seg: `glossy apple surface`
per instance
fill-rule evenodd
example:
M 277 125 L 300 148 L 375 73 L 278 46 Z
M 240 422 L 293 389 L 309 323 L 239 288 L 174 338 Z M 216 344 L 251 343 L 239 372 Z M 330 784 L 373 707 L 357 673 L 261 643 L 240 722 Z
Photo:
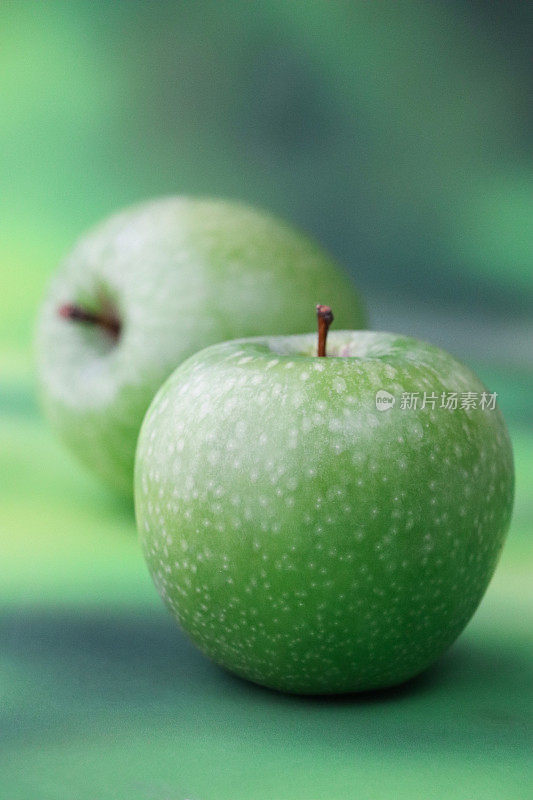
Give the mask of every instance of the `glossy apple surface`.
M 135 495 L 138 526 L 147 563 L 162 598 L 194 642 L 216 662 L 250 680 L 285 691 L 301 693 L 333 693 L 372 689 L 400 683 L 428 667 L 456 638 L 475 611 L 493 574 L 510 520 L 513 496 L 513 462 L 509 440 L 499 408 L 439 408 L 441 394 L 487 391 L 474 374 L 444 351 L 417 340 L 385 333 L 339 331 L 329 335 L 327 357 L 317 359 L 315 335 L 242 340 L 206 348 L 178 368 L 159 391 L 143 423 L 136 458 Z M 436 407 L 401 408 L 403 392 L 437 395 Z M 375 395 L 382 390 L 396 398 L 394 406 L 378 411 Z
M 37 336 L 39 377 L 44 407 L 54 427 L 79 457 L 112 485 L 131 495 L 135 446 L 142 419 L 157 389 L 180 362 L 205 346 L 226 339 L 257 334 L 294 333 L 313 326 L 312 310 L 319 297 L 328 298 L 335 306 L 340 323 L 361 328 L 366 320 L 355 288 L 323 249 L 296 229 L 264 213 L 239 204 L 216 200 L 167 198 L 140 205 L 112 217 L 81 240 L 63 264 L 53 282 L 41 312 Z M 62 318 L 57 310 L 71 303 L 88 312 L 112 314 L 121 326 L 116 339 L 101 327 Z

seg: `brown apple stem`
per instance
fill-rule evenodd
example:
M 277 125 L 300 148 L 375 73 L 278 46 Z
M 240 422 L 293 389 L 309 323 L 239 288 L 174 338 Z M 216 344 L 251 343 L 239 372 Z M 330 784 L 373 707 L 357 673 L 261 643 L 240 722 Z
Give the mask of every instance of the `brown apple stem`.
M 329 328 L 334 319 L 334 318 L 331 308 L 328 306 L 318 304 L 316 308 L 318 323 L 318 344 L 317 355 L 320 357 L 326 357 L 326 341 Z
M 118 339 L 121 327 L 120 322 L 115 316 L 111 314 L 97 313 L 87 310 L 73 304 L 63 304 L 58 310 L 59 315 L 64 318 L 70 320 L 99 326 L 108 332 L 113 338 Z

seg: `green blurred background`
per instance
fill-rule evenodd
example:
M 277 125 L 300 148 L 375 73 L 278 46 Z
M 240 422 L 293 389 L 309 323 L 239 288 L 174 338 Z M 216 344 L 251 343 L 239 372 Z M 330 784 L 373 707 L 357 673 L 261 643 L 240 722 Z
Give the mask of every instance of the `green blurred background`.
M 391 798 L 531 799 L 531 721 L 533 462 L 533 179 L 530 64 L 533 8 L 529 3 L 270 0 L 266 2 L 131 2 L 3 2 L 0 8 L 0 531 L 2 547 L 0 562 L 0 798 L 10 800 L 383 800 Z M 234 679 L 200 657 L 174 626 L 153 590 L 136 543 L 132 511 L 82 470 L 56 442 L 39 415 L 32 376 L 32 335 L 36 309 L 55 264 L 87 227 L 123 205 L 170 192 L 235 197 L 270 209 L 310 230 L 341 259 L 367 297 L 373 327 L 417 335 L 444 346 L 475 368 L 498 397 L 511 429 L 517 464 L 517 506 L 506 549 L 482 607 L 458 642 L 437 666 L 405 688 L 364 697 L 333 700 L 284 697 Z

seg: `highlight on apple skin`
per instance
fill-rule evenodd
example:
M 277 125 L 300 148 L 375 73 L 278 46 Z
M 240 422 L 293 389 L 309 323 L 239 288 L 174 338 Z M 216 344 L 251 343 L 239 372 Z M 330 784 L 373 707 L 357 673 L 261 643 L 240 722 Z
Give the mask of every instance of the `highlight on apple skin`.
M 153 400 L 142 427 L 136 456 L 135 503 L 140 538 L 148 566 L 161 597 L 195 644 L 216 663 L 251 681 L 291 693 L 339 693 L 375 689 L 401 683 L 423 671 L 451 645 L 473 615 L 494 572 L 510 521 L 514 492 L 513 459 L 506 427 L 497 405 L 440 406 L 441 397 L 488 393 L 477 377 L 448 353 L 421 341 L 389 333 L 337 331 L 329 335 L 326 357 L 317 357 L 316 335 L 252 338 L 215 345 L 191 357 L 172 374 Z M 413 407 L 399 401 L 404 394 L 435 396 L 438 402 Z M 382 396 L 396 400 L 379 405 Z
M 307 236 L 275 217 L 241 204 L 221 200 L 170 197 L 147 202 L 116 214 L 83 237 L 62 264 L 51 285 L 42 307 L 36 337 L 39 384 L 43 407 L 55 430 L 78 457 L 117 490 L 132 496 L 135 446 L 142 419 L 158 388 L 176 366 L 199 349 L 222 340 L 251 335 L 301 332 L 312 325 L 312 310 L 318 296 L 334 303 L 339 321 L 346 326 L 364 327 L 367 319 L 357 291 L 329 254 Z

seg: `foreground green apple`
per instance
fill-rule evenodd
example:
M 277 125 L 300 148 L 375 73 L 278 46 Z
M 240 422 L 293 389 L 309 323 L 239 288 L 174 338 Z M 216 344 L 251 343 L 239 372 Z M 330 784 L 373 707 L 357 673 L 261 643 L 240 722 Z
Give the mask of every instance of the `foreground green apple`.
M 135 446 L 142 419 L 157 389 L 179 363 L 199 349 L 224 339 L 266 333 L 293 333 L 309 327 L 316 297 L 325 296 L 339 309 L 338 317 L 346 326 L 363 327 L 366 321 L 356 292 L 327 253 L 301 233 L 273 217 L 238 204 L 214 200 L 170 198 L 149 202 L 114 216 L 79 242 L 56 276 L 43 306 L 37 337 L 39 374 L 44 407 L 53 425 L 78 456 L 113 485 L 131 495 Z
M 477 608 L 493 573 L 510 519 L 513 495 L 512 453 L 504 422 L 478 378 L 446 352 L 417 340 L 386 333 L 340 331 L 329 336 L 327 357 L 317 358 L 315 335 L 239 340 L 206 348 L 178 368 L 159 391 L 142 425 L 136 460 L 135 491 L 137 520 L 145 556 L 160 595 L 195 643 L 217 663 L 259 684 L 296 693 L 330 693 L 372 689 L 400 683 L 422 671 L 454 641 Z

